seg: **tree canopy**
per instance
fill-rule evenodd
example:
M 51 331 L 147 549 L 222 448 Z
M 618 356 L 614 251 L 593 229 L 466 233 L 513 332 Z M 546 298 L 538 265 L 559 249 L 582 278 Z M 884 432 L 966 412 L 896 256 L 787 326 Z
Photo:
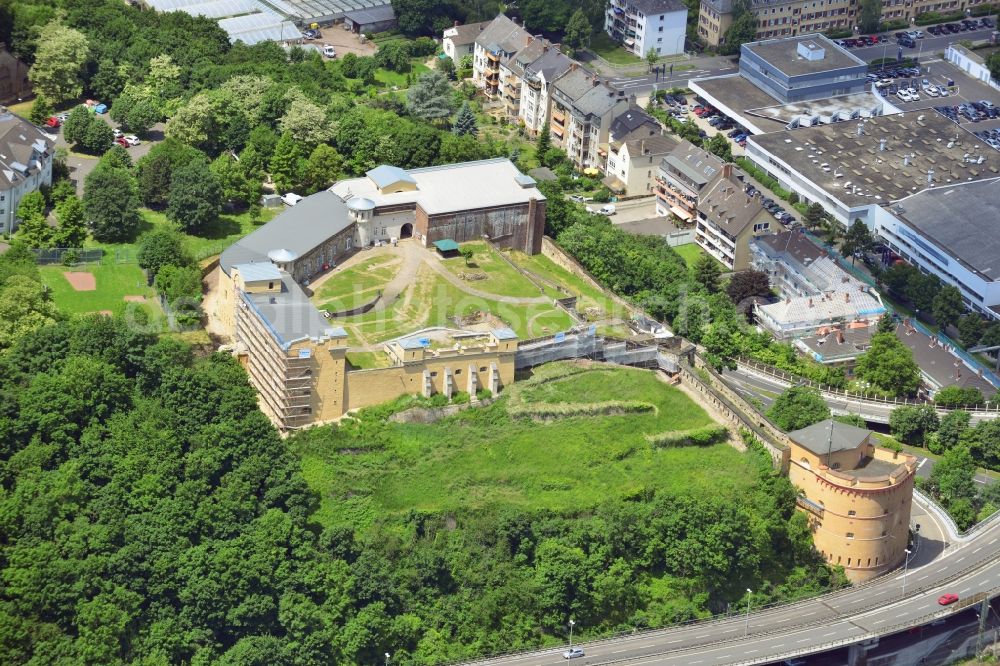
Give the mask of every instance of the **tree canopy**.
M 767 413 L 768 418 L 776 425 L 786 431 L 798 430 L 830 418 L 830 410 L 817 389 L 806 386 L 791 386 L 778 396 Z
M 869 349 L 858 358 L 855 371 L 858 378 L 866 382 L 875 390 L 891 396 L 906 396 L 915 395 L 920 383 L 920 370 L 913 358 L 912 352 L 892 333 L 877 333 L 872 339 Z

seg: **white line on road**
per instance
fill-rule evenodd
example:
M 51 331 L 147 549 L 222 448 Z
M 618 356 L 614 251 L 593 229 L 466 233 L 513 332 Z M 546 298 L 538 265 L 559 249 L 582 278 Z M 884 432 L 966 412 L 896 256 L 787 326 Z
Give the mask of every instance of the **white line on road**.
M 928 459 L 927 458 L 923 458 L 918 464 L 917 468 L 918 470 L 926 463 Z
M 990 541 L 988 545 L 993 545 L 998 539 L 999 538 L 994 538 L 994 539 Z
M 925 574 L 927 575 L 922 576 L 917 579 L 919 582 L 919 580 L 923 580 L 929 577 L 929 574 Z
M 964 554 L 962 557 L 957 559 L 956 562 L 957 563 L 961 563 L 965 558 Z
M 810 638 L 809 637 L 796 641 L 798 643 L 803 643 L 813 639 Z
M 977 548 L 973 551 L 973 554 L 978 553 L 982 548 L 982 546 L 981 546 Z
M 829 632 L 829 633 L 822 635 L 825 637 L 832 636 L 836 634 L 838 632 Z

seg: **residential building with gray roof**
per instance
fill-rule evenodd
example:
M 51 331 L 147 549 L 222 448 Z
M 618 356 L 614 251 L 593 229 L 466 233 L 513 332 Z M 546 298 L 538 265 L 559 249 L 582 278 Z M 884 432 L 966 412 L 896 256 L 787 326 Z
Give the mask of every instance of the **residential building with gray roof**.
M 52 183 L 52 165 L 55 149 L 55 136 L 48 134 L 40 128 L 0 106 L 0 234 L 14 233 L 18 225 L 16 210 L 22 198 L 26 195 Z

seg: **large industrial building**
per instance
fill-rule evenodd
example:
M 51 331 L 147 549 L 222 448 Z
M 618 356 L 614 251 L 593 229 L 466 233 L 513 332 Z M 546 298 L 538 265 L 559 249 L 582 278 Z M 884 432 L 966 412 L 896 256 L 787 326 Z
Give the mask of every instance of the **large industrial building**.
M 348 410 L 379 403 L 409 392 L 426 395 L 487 388 L 494 393 L 512 381 L 517 338 L 509 329 L 494 331 L 479 341 L 470 339 L 456 348 L 435 350 L 418 340 L 399 340 L 387 346 L 393 367 L 353 372 L 345 365 L 347 333 L 331 323 L 312 303 L 303 288 L 312 277 L 331 268 L 358 249 L 376 242 L 412 237 L 425 245 L 441 241 L 464 241 L 489 237 L 495 244 L 534 254 L 541 249 L 546 201 L 531 178 L 520 173 L 508 159 L 489 160 L 409 170 L 380 165 L 362 177 L 338 182 L 329 189 L 305 198 L 221 253 L 216 317 L 230 334 L 260 398 L 261 409 L 281 428 L 294 428 L 339 417 Z
M 231 42 L 241 41 L 249 46 L 264 41 L 288 43 L 301 43 L 304 38 L 300 29 L 315 23 L 326 25 L 345 20 L 348 27 L 356 32 L 370 30 L 374 31 L 387 29 L 395 23 L 390 0 L 141 0 L 145 6 L 159 12 L 181 11 L 189 14 L 218 20 L 218 24 L 229 36 Z
M 791 433 L 789 480 L 804 492 L 797 498 L 799 508 L 807 514 L 815 547 L 829 564 L 842 566 L 849 580 L 860 584 L 902 564 L 907 554 L 913 488 L 917 465 L 915 457 L 874 446 L 870 431 L 830 419 Z
M 872 211 L 871 218 L 874 230 L 892 250 L 908 262 L 958 288 L 968 308 L 992 319 L 1000 319 L 1000 177 L 970 182 L 956 182 L 924 190 Z
M 825 124 L 898 112 L 897 108 L 880 96 L 866 90 L 867 64 L 820 33 L 742 44 L 739 73 L 691 80 L 689 86 L 698 96 L 754 134 Z
M 886 205 L 926 189 L 1000 177 L 1000 154 L 973 134 L 934 111 L 913 111 L 792 130 L 784 130 L 748 137 L 746 156 L 806 203 L 819 202 L 832 217 L 847 227 L 858 218 L 873 228 L 873 212 Z

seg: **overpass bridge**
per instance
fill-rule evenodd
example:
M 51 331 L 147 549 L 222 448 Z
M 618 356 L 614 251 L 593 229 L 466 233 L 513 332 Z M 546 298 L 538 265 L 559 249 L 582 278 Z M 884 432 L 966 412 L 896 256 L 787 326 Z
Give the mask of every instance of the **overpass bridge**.
M 847 646 L 855 646 L 960 612 L 973 603 L 1000 595 L 1000 512 L 964 534 L 948 536 L 954 541 L 936 558 L 924 565 L 910 567 L 907 572 L 895 571 L 867 583 L 806 600 L 721 619 L 714 619 L 581 644 L 587 655 L 575 664 L 616 664 L 672 666 L 723 666 L 764 664 Z M 483 666 L 537 666 L 562 663 L 563 647 L 468 662 Z M 938 605 L 937 598 L 944 593 L 958 593 L 960 602 L 949 606 Z

